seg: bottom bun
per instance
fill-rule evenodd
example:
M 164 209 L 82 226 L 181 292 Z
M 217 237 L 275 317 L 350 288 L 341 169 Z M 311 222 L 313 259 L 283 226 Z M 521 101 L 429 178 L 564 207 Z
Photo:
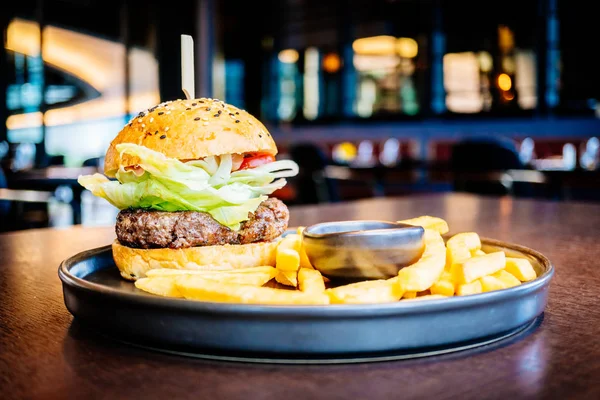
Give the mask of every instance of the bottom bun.
M 278 241 L 236 245 L 206 246 L 175 249 L 164 248 L 154 249 L 141 249 L 124 246 L 116 240 L 112 243 L 113 258 L 123 278 L 133 281 L 145 277 L 148 270 L 162 268 L 200 270 L 222 270 L 235 269 L 259 266 L 275 266 L 276 250 Z

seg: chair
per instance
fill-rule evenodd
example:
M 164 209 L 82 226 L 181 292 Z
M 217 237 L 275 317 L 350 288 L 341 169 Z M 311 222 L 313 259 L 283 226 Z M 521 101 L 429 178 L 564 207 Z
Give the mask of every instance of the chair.
M 337 191 L 333 181 L 325 177 L 325 167 L 329 164 L 328 159 L 323 150 L 316 145 L 311 143 L 299 143 L 290 146 L 289 152 L 290 158 L 299 165 L 299 172 L 297 176 L 289 179 L 292 184 L 296 187 L 296 196 L 295 203 L 302 204 L 314 204 L 328 202 L 338 201 Z
M 40 228 L 47 227 L 49 222 L 48 205 L 52 193 L 40 191 L 8 189 L 6 180 L 2 170 L 0 167 L 0 232 L 13 231 L 32 228 Z
M 51 156 L 49 159 L 49 166 L 63 166 L 65 160 L 63 155 L 54 155 L 56 156 Z
M 49 222 L 48 204 L 52 193 L 40 191 L 8 189 L 8 182 L 2 166 L 0 166 L 0 232 L 13 231 L 25 229 L 47 227 Z
M 10 210 L 10 202 L 5 200 L 0 200 L 0 218 L 1 220 L 5 220 L 5 218 L 8 214 Z M 7 186 L 7 181 L 2 167 L 0 165 L 0 189 L 6 188 Z
M 87 159 L 82 163 L 83 168 L 84 167 L 98 167 L 101 165 L 102 159 L 101 157 L 95 157 Z
M 451 151 L 450 165 L 454 176 L 454 190 L 481 194 L 498 195 L 505 195 L 512 192 L 512 182 L 503 179 L 502 172 L 513 169 L 526 169 L 525 164 L 521 161 L 519 153 L 514 142 L 509 139 L 501 137 L 476 137 L 462 140 L 452 146 Z

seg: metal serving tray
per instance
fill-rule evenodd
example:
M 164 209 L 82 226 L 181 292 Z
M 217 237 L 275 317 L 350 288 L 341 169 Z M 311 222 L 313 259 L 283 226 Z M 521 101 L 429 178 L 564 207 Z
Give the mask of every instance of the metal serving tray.
M 539 252 L 518 245 L 482 238 L 483 251 L 501 250 L 512 256 L 529 258 L 538 274 L 537 279 L 512 288 L 474 295 L 431 300 L 365 305 L 289 306 L 255 305 L 218 303 L 159 297 L 139 290 L 131 283 L 121 278 L 113 261 L 110 245 L 77 254 L 61 263 L 58 274 L 63 284 L 64 300 L 67 308 L 79 322 L 112 338 L 130 344 L 167 352 L 205 358 L 257 362 L 302 363 L 327 363 L 360 362 L 420 357 L 462 350 L 492 343 L 524 331 L 533 326 L 547 305 L 548 287 L 554 272 L 551 262 Z

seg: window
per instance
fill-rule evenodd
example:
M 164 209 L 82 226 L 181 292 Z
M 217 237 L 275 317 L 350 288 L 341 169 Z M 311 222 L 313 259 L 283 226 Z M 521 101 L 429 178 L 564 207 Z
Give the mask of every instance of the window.
M 158 65 L 152 50 L 143 43 L 133 42 L 127 53 L 120 30 L 127 28 L 117 13 L 109 12 L 101 5 L 85 5 L 85 12 L 75 18 L 72 4 L 53 3 L 45 7 L 44 19 L 47 23 L 41 33 L 39 24 L 33 19 L 15 18 L 8 25 L 5 44 L 12 72 L 7 90 L 7 107 L 10 114 L 7 119 L 8 140 L 13 143 L 41 143 L 43 148 L 38 147 L 37 152 L 44 149 L 53 163 L 78 166 L 88 159 L 103 157 L 109 143 L 133 114 L 160 102 L 158 82 Z M 98 26 L 90 19 L 104 18 L 104 25 Z M 125 58 L 128 58 L 128 77 Z M 62 7 L 70 7 L 68 14 Z

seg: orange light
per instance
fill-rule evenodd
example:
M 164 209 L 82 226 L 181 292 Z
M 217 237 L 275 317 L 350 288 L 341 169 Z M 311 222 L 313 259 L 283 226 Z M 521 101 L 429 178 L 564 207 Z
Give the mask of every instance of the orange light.
M 508 101 L 510 101 L 514 99 L 514 94 L 510 92 L 504 92 L 503 94 L 503 98 Z
M 326 72 L 333 73 L 338 72 L 341 66 L 341 60 L 339 56 L 335 53 L 330 53 L 326 55 L 325 55 L 323 59 L 323 68 Z
M 293 64 L 297 62 L 299 58 L 299 54 L 297 50 L 293 49 L 284 49 L 279 52 L 278 57 L 279 61 L 283 63 L 289 64 Z
M 396 52 L 396 37 L 382 35 L 380 36 L 369 37 L 357 39 L 353 42 L 352 47 L 356 54 L 367 55 L 394 55 Z
M 510 90 L 512 86 L 512 81 L 509 75 L 503 73 L 498 76 L 497 80 L 498 86 L 501 90 L 506 91 Z
M 417 56 L 418 52 L 418 43 L 414 39 L 401 37 L 397 39 L 396 46 L 397 53 L 402 57 L 407 58 L 413 58 Z
M 6 122 L 6 126 L 8 130 L 22 129 L 27 128 L 33 128 L 41 126 L 43 116 L 41 112 L 29 112 L 31 113 L 18 114 L 12 115 L 7 118 Z
M 514 48 L 515 43 L 514 42 L 514 35 L 511 29 L 506 26 L 502 25 L 498 27 L 498 36 L 499 46 L 502 51 L 506 52 Z
M 349 142 L 343 142 L 334 146 L 332 155 L 335 160 L 339 162 L 349 162 L 355 159 L 357 155 L 357 147 L 353 143 Z

